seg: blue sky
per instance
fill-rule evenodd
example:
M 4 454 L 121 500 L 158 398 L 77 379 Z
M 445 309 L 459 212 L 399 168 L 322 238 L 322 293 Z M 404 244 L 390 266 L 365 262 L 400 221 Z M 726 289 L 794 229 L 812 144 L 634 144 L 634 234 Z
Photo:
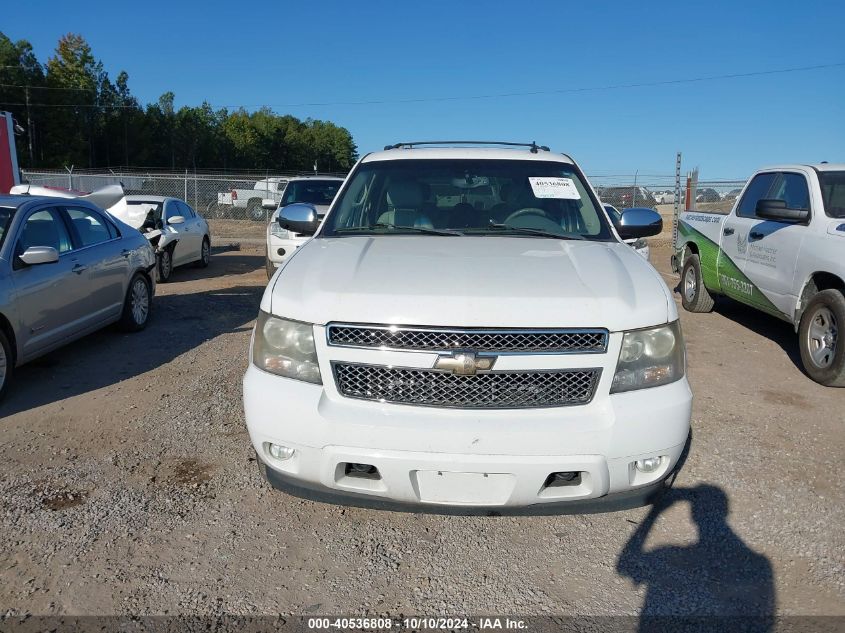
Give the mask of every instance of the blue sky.
M 43 62 L 53 53 L 57 39 L 66 32 L 82 33 L 114 79 L 121 69 L 129 72 L 132 92 L 145 104 L 169 89 L 176 93 L 177 105 L 272 105 L 277 112 L 333 121 L 350 129 L 362 154 L 396 141 L 433 139 L 534 140 L 574 156 L 590 174 L 671 174 L 676 150 L 683 152 L 685 169 L 700 165 L 703 179 L 743 177 L 761 165 L 782 162 L 845 161 L 845 67 L 674 85 L 498 98 L 360 105 L 284 106 L 292 104 L 449 97 L 591 88 L 845 62 L 845 2 L 617 2 L 358 1 L 354 2 L 113 2 L 58 3 L 30 0 L 7 4 L 0 29 L 13 39 L 28 39 Z

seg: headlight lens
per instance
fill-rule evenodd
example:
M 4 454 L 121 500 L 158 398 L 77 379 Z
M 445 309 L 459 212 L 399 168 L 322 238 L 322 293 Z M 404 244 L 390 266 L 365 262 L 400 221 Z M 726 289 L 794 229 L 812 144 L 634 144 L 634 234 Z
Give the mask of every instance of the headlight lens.
M 679 322 L 676 321 L 667 325 L 654 328 L 625 332 L 616 371 L 611 388 L 611 394 L 667 384 L 683 378 L 685 370 L 685 355 L 684 344 Z
M 271 235 L 281 238 L 288 238 L 289 234 L 288 230 L 281 227 L 278 222 L 278 218 L 274 218 L 270 225 L 270 231 Z
M 253 363 L 259 368 L 270 373 L 316 384 L 322 384 L 316 353 L 313 334 L 313 325 L 275 317 L 262 311 L 258 315 L 253 346 Z

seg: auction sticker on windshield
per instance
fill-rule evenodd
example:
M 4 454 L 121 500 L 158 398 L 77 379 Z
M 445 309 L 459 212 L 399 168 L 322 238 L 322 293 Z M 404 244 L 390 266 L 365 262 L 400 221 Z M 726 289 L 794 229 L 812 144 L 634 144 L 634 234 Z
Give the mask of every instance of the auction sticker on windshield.
M 571 178 L 557 177 L 528 177 L 535 197 L 540 198 L 568 199 L 579 200 L 580 195 Z

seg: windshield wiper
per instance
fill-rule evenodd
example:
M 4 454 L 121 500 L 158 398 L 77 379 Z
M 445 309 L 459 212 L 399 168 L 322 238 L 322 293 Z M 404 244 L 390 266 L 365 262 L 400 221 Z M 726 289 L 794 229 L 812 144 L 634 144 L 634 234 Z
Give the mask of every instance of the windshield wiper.
M 571 234 L 560 234 L 542 230 L 523 227 L 515 227 L 510 225 L 504 224 L 491 223 L 489 226 L 482 230 L 490 229 L 505 232 L 509 231 L 514 233 L 565 240 L 584 240 L 584 236 Z
M 375 229 L 388 229 L 400 231 L 410 231 L 425 234 L 445 236 L 459 236 L 463 234 L 458 231 L 443 229 L 437 229 L 425 227 L 415 226 L 396 225 L 391 223 L 377 223 L 369 226 L 347 227 L 336 228 L 333 232 L 338 233 L 368 231 Z

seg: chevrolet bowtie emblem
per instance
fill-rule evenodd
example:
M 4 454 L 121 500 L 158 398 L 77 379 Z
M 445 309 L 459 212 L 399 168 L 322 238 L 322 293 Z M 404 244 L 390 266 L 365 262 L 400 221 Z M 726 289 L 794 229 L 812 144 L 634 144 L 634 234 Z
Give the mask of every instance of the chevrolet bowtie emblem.
M 478 356 L 473 352 L 456 352 L 448 355 L 439 355 L 435 365 L 436 369 L 446 370 L 459 375 L 475 375 L 477 371 L 491 370 L 496 360 L 496 356 Z

